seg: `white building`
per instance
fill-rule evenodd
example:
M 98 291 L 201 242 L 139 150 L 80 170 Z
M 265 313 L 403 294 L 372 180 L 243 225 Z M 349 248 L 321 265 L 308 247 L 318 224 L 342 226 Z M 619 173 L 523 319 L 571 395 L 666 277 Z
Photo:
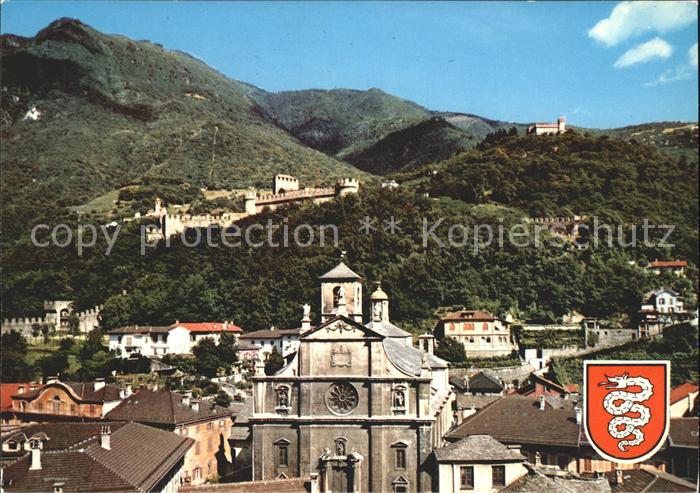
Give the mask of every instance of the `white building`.
M 557 134 L 561 134 L 566 132 L 566 118 L 562 116 L 558 118 L 556 123 L 535 123 L 528 127 L 527 134 L 542 135 Z
M 183 323 L 178 322 L 168 326 L 130 326 L 118 328 L 109 332 L 109 349 L 116 351 L 125 358 L 135 355 L 140 355 L 148 357 L 159 357 L 168 354 L 190 354 L 193 347 L 206 338 L 214 339 L 218 343 L 222 333 L 230 333 L 237 337 L 241 329 L 237 326 L 227 322 Z
M 657 290 L 649 292 L 645 296 L 639 312 L 641 320 L 638 330 L 639 337 L 653 336 L 661 333 L 663 328 L 684 319 L 688 319 L 688 315 L 685 310 L 682 298 L 677 292 L 666 288 L 662 288 Z
M 275 350 L 284 357 L 296 352 L 299 346 L 299 336 L 301 329 L 276 329 L 274 327 L 268 330 L 261 330 L 239 335 L 239 341 L 248 348 L 246 353 L 248 358 L 264 361 L 271 352 Z M 252 347 L 258 347 L 257 351 L 253 351 Z

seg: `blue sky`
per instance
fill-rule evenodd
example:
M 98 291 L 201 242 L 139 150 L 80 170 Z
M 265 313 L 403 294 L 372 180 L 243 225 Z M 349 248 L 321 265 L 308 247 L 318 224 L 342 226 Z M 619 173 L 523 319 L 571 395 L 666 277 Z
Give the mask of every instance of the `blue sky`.
M 2 4 L 2 32 L 30 36 L 61 16 L 75 17 L 106 33 L 119 33 L 137 39 L 146 39 L 193 54 L 227 75 L 271 91 L 317 88 L 378 88 L 436 110 L 462 111 L 496 119 L 523 122 L 551 120 L 564 114 L 572 124 L 593 127 L 613 127 L 655 120 L 698 120 L 697 33 L 697 7 L 694 3 L 668 2 L 631 4 L 611 2 L 404 3 L 282 2 L 278 3 L 210 2 L 88 2 L 8 0 Z

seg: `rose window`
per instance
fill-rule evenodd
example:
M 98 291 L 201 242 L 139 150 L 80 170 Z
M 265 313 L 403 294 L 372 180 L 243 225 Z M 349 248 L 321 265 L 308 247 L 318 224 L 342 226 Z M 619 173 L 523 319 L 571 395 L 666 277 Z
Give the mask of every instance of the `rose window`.
M 348 414 L 358 405 L 359 397 L 356 388 L 348 383 L 338 383 L 331 386 L 326 395 L 326 404 L 331 411 L 338 414 Z

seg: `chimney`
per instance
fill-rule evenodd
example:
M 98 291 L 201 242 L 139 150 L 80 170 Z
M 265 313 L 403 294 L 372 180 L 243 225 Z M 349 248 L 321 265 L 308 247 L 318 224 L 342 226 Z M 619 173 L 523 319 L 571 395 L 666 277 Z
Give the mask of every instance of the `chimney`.
M 53 484 L 53 493 L 64 493 L 64 487 L 65 483 L 63 482 L 56 482 L 54 483 Z
M 46 384 L 48 384 L 55 383 L 59 381 L 58 376 L 48 376 L 46 379 Z
M 195 400 L 194 399 L 191 403 L 191 408 L 194 412 L 198 412 L 199 410 L 199 401 Z
M 101 430 L 100 441 L 101 446 L 103 449 L 110 450 L 111 448 L 111 431 L 110 426 L 102 426 Z
M 29 470 L 42 470 L 41 459 L 41 444 L 40 440 L 35 439 L 30 442 L 31 452 L 31 459 L 30 466 Z
M 265 374 L 265 364 L 261 361 L 258 360 L 255 364 L 255 375 L 258 376 L 264 376 Z
M 615 485 L 619 485 L 623 484 L 624 480 L 623 475 L 623 470 L 616 466 L 615 471 Z
M 311 327 L 310 323 L 311 321 L 311 315 L 310 310 L 311 308 L 309 304 L 304 304 L 302 308 L 303 308 L 303 316 L 301 322 L 301 333 L 307 332 Z
M 545 410 L 546 400 L 544 395 L 542 395 L 541 397 L 540 395 L 539 409 L 543 411 Z
M 101 389 L 105 386 L 105 379 L 103 378 L 96 378 L 94 381 L 94 391 L 97 391 Z
M 183 405 L 188 406 L 190 405 L 191 397 L 192 393 L 189 391 L 187 392 L 185 392 L 182 397 L 182 401 L 181 401 Z
M 20 394 L 24 393 L 24 385 L 19 385 L 17 391 L 18 394 Z
M 576 421 L 577 425 L 581 425 L 582 421 L 582 412 L 581 408 L 577 408 L 579 407 L 575 408 L 576 417 Z

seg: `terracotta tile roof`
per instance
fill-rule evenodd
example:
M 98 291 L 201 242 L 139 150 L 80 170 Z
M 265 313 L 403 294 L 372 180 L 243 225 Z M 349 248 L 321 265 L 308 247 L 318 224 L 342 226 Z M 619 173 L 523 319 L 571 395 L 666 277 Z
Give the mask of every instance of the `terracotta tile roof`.
M 172 327 L 183 327 L 187 329 L 191 332 L 202 332 L 206 333 L 215 332 L 241 332 L 241 328 L 231 323 L 221 322 L 179 322 L 172 325 Z
M 650 263 L 650 267 L 654 268 L 673 267 L 685 267 L 688 265 L 688 261 L 681 260 L 663 261 L 657 260 Z
M 493 314 L 484 311 L 472 310 L 458 310 L 460 311 L 449 312 L 443 315 L 441 319 L 443 321 L 459 320 L 460 321 L 464 320 L 477 321 L 493 321 L 497 319 Z
M 525 458 L 519 451 L 509 448 L 488 435 L 471 435 L 449 445 L 435 450 L 435 455 L 438 462 L 450 462 L 454 461 L 465 462 L 496 461 L 511 462 L 525 461 Z
M 295 329 L 276 329 L 260 330 L 243 334 L 239 336 L 239 339 L 278 339 L 283 336 L 289 335 L 290 336 L 299 336 L 301 328 Z
M 77 438 L 83 438 L 80 445 L 41 454 L 41 470 L 29 470 L 30 454 L 3 468 L 4 489 L 7 493 L 18 492 L 45 492 L 52 489 L 53 482 L 62 482 L 65 493 L 82 492 L 138 492 L 151 491 L 172 469 L 183 457 L 194 441 L 169 432 L 136 423 L 111 424 L 110 449 L 104 449 L 100 444 L 100 428 L 106 423 L 88 424 L 96 429 L 89 438 L 84 439 L 86 427 L 84 423 L 53 423 L 47 425 L 45 446 L 51 446 L 52 437 L 67 437 L 73 430 Z
M 60 388 L 75 395 L 81 401 L 89 403 L 100 403 L 116 401 L 120 399 L 120 389 L 113 385 L 107 384 L 96 390 L 95 387 L 95 382 L 52 382 L 32 391 L 13 395 L 13 399 L 27 400 L 31 400 L 50 388 Z
M 698 449 L 700 441 L 699 432 L 700 428 L 699 417 L 690 417 L 688 418 L 673 418 L 670 420 L 669 441 L 671 447 L 686 447 Z
M 617 493 L 625 493 L 650 492 L 661 493 L 684 492 L 694 492 L 697 490 L 696 485 L 670 474 L 659 472 L 640 469 L 638 470 L 623 470 L 623 482 L 619 484 L 616 481 L 616 471 L 605 472 L 604 474 L 610 485 L 612 492 Z
M 12 396 L 20 393 L 20 389 L 24 389 L 22 393 L 28 392 L 31 386 L 36 386 L 35 390 L 42 387 L 42 384 L 28 383 L 0 383 L 0 412 L 12 412 Z
M 670 393 L 670 403 L 674 404 L 686 398 L 689 394 L 699 392 L 700 388 L 700 385 L 693 383 L 686 382 L 673 388 Z
M 122 422 L 93 422 L 89 423 L 50 423 L 32 424 L 23 428 L 8 434 L 3 437 L 3 442 L 13 439 L 21 442 L 25 441 L 35 435 L 42 433 L 50 438 L 43 445 L 44 450 L 64 450 L 75 446 L 94 437 L 99 436 L 102 426 L 109 425 L 113 433 L 127 423 Z
M 570 447 L 579 447 L 580 427 L 576 421 L 576 413 L 573 408 L 565 409 L 555 409 L 546 403 L 544 411 L 540 409 L 539 399 L 517 396 L 503 396 L 468 418 L 445 437 L 449 440 L 455 440 L 477 434 L 488 434 L 500 442 L 508 444 L 529 444 L 550 445 Z
M 222 407 L 206 402 L 200 402 L 198 411 L 193 410 L 191 406 L 183 404 L 183 396 L 177 393 L 166 390 L 157 390 L 141 389 L 124 400 L 116 407 L 104 416 L 108 420 L 125 420 L 153 424 L 162 424 L 174 426 L 183 423 L 220 419 L 232 416 L 232 411 Z

